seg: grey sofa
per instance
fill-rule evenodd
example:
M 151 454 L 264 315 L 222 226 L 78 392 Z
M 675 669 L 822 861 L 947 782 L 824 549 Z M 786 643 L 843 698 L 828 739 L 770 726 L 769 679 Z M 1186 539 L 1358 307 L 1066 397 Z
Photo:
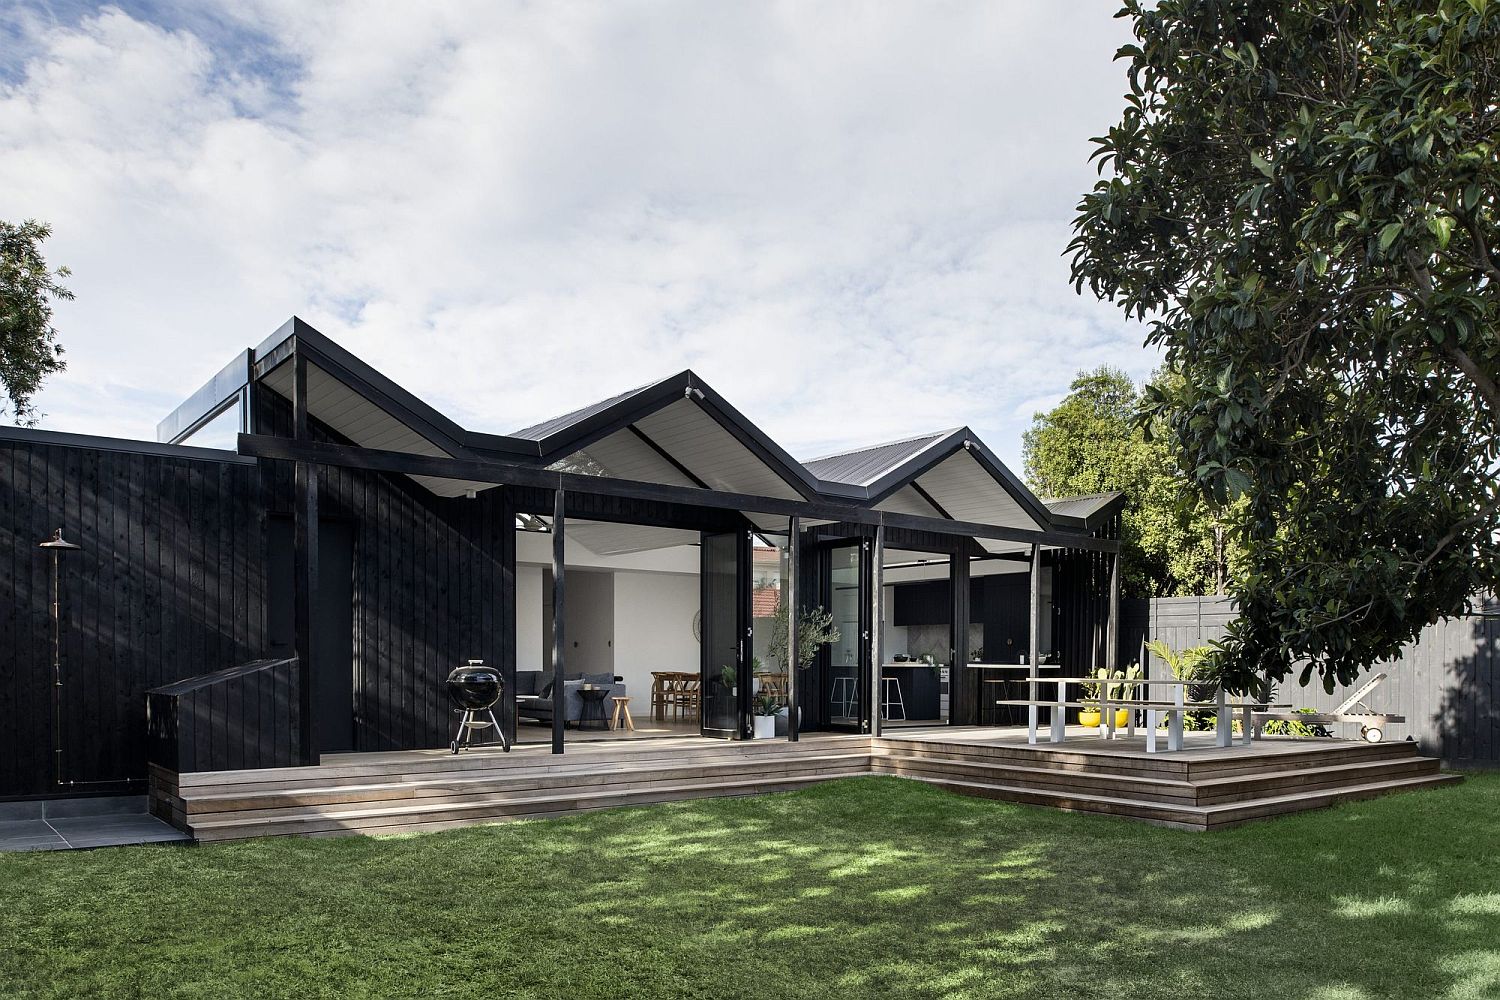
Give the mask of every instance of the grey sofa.
M 550 724 L 553 718 L 552 686 L 553 672 L 536 670 L 517 670 L 516 677 L 517 719 Z M 626 695 L 626 685 L 610 673 L 589 674 L 574 672 L 564 675 L 564 723 L 578 723 L 581 718 L 583 699 L 577 690 L 586 683 L 611 688 L 604 701 L 605 716 L 609 719 L 612 707 L 607 698 Z

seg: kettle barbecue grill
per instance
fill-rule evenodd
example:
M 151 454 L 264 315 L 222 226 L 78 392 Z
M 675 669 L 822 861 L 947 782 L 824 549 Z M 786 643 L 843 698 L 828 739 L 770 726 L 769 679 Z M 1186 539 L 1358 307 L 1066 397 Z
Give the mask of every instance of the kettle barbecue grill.
M 455 756 L 462 747 L 471 747 L 473 731 L 493 727 L 505 752 L 509 752 L 510 744 L 503 729 L 494 715 L 493 707 L 504 692 L 504 680 L 499 670 L 484 665 L 483 660 L 471 660 L 451 671 L 446 682 L 449 696 L 461 716 L 455 737 L 449 747 Z M 482 713 L 488 716 L 488 722 L 477 718 Z

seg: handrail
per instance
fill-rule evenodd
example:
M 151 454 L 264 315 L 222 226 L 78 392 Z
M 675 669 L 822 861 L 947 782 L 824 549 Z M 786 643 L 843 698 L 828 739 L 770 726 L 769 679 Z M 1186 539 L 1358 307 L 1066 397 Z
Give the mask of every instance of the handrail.
M 300 674 L 295 657 L 259 659 L 163 685 L 146 692 L 148 763 L 174 774 L 193 772 L 289 766 L 300 763 L 298 715 Z
M 196 675 L 148 690 L 146 694 L 182 695 L 239 677 L 284 665 L 291 665 L 297 662 L 295 657 L 277 659 L 269 658 L 255 660 L 202 675 Z

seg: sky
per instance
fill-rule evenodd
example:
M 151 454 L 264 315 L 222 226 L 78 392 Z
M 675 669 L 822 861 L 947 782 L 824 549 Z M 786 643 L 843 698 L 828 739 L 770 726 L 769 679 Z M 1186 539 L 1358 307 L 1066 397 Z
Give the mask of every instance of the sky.
M 501 434 L 689 367 L 799 459 L 967 424 L 1016 470 L 1030 417 L 1061 399 L 1076 371 L 1110 363 L 1141 379 L 1158 363 L 1138 323 L 1070 286 L 1065 250 L 1076 203 L 1094 181 L 1089 140 L 1117 120 L 1127 83 L 1112 54 L 1127 37 L 1114 0 L 969 2 L 422 2 L 251 0 L 101 6 L 25 1 L 0 8 L 0 218 L 51 222 L 48 260 L 71 268 L 74 298 L 55 311 L 69 366 L 36 397 L 47 429 L 151 439 L 158 420 L 232 359 L 296 314 L 469 429 Z

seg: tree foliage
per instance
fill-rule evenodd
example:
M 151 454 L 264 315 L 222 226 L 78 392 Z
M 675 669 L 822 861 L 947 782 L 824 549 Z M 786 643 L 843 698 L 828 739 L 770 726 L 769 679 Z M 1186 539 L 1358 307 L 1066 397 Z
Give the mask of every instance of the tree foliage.
M 1191 487 L 1163 439 L 1149 437 L 1137 418 L 1143 394 L 1123 371 L 1106 366 L 1077 375 L 1067 396 L 1053 409 L 1035 415 L 1023 441 L 1024 469 L 1030 486 L 1043 496 L 1054 497 L 1119 491 L 1127 495 L 1122 520 L 1122 587 L 1126 595 L 1148 597 L 1222 593 L 1237 553 L 1222 516 Z
M 1130 90 L 1121 121 L 1095 143 L 1102 178 L 1080 204 L 1072 250 L 1075 282 L 1144 319 L 1181 382 L 1152 392 L 1149 404 L 1205 492 L 1220 500 L 1247 495 L 1247 573 L 1231 587 L 1243 614 L 1223 644 L 1225 679 L 1240 688 L 1287 676 L 1300 659 L 1330 686 L 1397 652 L 1430 620 L 1462 613 L 1475 590 L 1494 582 L 1500 568 L 1497 421 L 1500 413 L 1500 269 L 1495 258 L 1500 171 L 1495 145 L 1500 122 L 1500 5 L 1481 0 L 1161 0 L 1153 6 L 1129 0 L 1120 15 L 1131 20 L 1136 41 L 1118 53 L 1129 65 Z
M 52 299 L 72 299 L 72 294 L 59 283 L 71 273 L 65 268 L 50 271 L 41 251 L 41 244 L 52 235 L 49 225 L 30 219 L 18 225 L 0 220 L 0 386 L 8 397 L 10 409 L 18 423 L 33 425 L 39 418 L 30 401 L 46 377 L 66 367 L 52 322 Z

